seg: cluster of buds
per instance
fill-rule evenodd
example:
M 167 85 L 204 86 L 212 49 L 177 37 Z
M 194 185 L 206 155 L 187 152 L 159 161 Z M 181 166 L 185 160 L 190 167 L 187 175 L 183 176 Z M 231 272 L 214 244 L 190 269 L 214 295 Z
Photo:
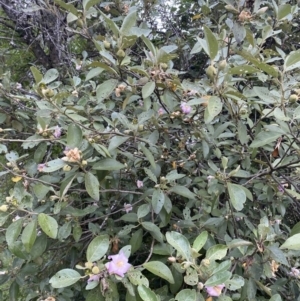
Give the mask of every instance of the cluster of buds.
M 165 82 L 166 79 L 171 79 L 171 76 L 167 73 L 162 70 L 162 68 L 156 68 L 150 71 L 150 75 L 153 80 L 157 82 Z
M 121 93 L 122 92 L 126 89 L 126 85 L 125 84 L 122 84 L 118 85 L 119 86 L 115 89 L 115 93 L 116 97 L 120 97 Z
M 68 162 L 79 162 L 81 159 L 82 154 L 80 150 L 77 147 L 73 149 L 69 149 L 67 148 L 64 152 L 64 153 L 66 156 L 61 159 Z
M 238 20 L 241 22 L 249 22 L 252 18 L 252 16 L 250 12 L 246 11 L 243 10 L 243 12 L 242 10 L 238 17 Z

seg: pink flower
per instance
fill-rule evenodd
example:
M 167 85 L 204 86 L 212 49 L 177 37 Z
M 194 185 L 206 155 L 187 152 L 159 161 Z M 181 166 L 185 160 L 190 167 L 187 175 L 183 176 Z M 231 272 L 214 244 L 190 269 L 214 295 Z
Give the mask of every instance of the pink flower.
M 130 213 L 128 212 L 132 211 L 133 208 L 131 204 L 126 204 L 125 202 L 124 207 L 124 211 L 125 209 L 126 213 Z
M 56 126 L 54 131 L 53 135 L 55 138 L 59 138 L 61 135 L 61 128 L 58 126 Z
M 158 112 L 159 116 L 165 114 L 165 110 L 161 107 L 162 108 L 159 108 Z
M 298 278 L 300 277 L 300 273 L 299 269 L 297 269 L 293 267 L 292 269 L 291 267 L 291 272 L 289 272 L 289 275 L 293 277 Z
M 124 251 L 120 251 L 119 254 L 116 255 L 112 255 L 108 256 L 108 259 L 112 259 L 113 260 L 105 264 L 106 267 L 110 275 L 111 274 L 115 274 L 121 276 L 119 277 L 124 277 L 124 275 L 129 269 L 132 265 L 128 263 L 128 259 L 123 252 Z
M 43 172 L 44 167 L 46 167 L 46 164 L 42 163 L 44 164 L 38 164 L 37 168 L 39 172 Z
M 137 184 L 136 182 L 138 188 L 142 188 L 143 186 L 143 181 L 137 180 Z
M 189 106 L 185 103 L 181 103 L 180 107 L 183 113 L 185 114 L 189 114 L 191 111 L 192 110 L 191 106 Z
M 226 286 L 223 284 L 219 284 L 221 285 L 214 286 L 208 287 L 210 286 L 206 287 L 206 288 L 208 295 L 213 296 L 220 296 L 222 291 L 222 289 Z
M 90 274 L 89 277 L 88 282 L 97 281 L 99 281 L 101 274 L 95 274 L 97 275 L 93 274 Z

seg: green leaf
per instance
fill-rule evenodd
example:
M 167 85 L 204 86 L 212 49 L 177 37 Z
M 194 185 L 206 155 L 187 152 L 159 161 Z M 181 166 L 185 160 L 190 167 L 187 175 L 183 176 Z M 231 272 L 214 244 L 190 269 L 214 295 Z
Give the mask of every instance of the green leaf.
M 234 22 L 232 29 L 234 37 L 238 45 L 242 43 L 244 40 L 246 36 L 246 30 L 244 25 L 239 22 Z
M 191 289 L 182 289 L 175 297 L 175 301 L 197 301 L 197 298 L 196 291 Z
M 109 27 L 112 31 L 115 36 L 118 37 L 119 35 L 119 29 L 115 22 L 114 22 L 109 18 L 100 10 L 100 13 Z
M 54 81 L 59 75 L 59 74 L 58 70 L 54 69 L 49 69 L 45 74 L 42 81 L 43 81 L 43 83 L 47 84 Z
M 137 215 L 138 219 L 140 219 L 146 216 L 150 211 L 150 205 L 148 204 L 144 204 L 138 207 Z
M 53 288 L 62 288 L 70 286 L 77 282 L 77 281 L 81 279 L 81 275 L 76 271 L 72 269 L 63 269 L 55 274 L 49 281 Z
M 73 181 L 77 175 L 76 173 L 75 175 L 71 176 L 65 178 L 61 184 L 60 189 L 60 199 L 62 200 L 63 198 L 67 193 L 73 182 Z
M 88 172 L 85 175 L 85 186 L 87 191 L 91 198 L 92 198 L 97 201 L 99 201 L 100 197 L 99 191 L 100 187 L 98 180 L 92 173 Z
M 269 301 L 282 301 L 282 299 L 280 295 L 278 294 L 274 294 L 276 295 L 273 295 Z
M 187 198 L 193 200 L 197 199 L 196 198 L 196 195 L 187 188 L 183 186 L 177 185 L 172 187 L 171 187 L 169 191 L 170 192 L 172 192 Z
M 153 45 L 149 39 L 144 36 L 141 36 L 141 38 L 146 45 L 147 47 L 153 55 L 155 57 L 157 53 L 155 46 Z
M 109 153 L 110 152 L 119 147 L 119 146 L 125 142 L 129 139 L 129 137 L 115 136 L 110 140 L 108 148 Z
M 155 189 L 153 193 L 151 202 L 153 210 L 156 214 L 159 214 L 164 205 L 164 199 L 165 199 L 163 191 L 159 189 Z
M 244 205 L 243 205 L 246 201 L 246 194 L 244 190 L 240 185 L 229 183 L 227 183 L 227 186 L 230 198 L 230 201 L 235 210 L 240 211 L 243 209 Z
M 291 13 L 291 5 L 289 4 L 283 4 L 278 7 L 278 11 L 277 16 L 278 20 L 282 20 L 283 19 Z
M 253 244 L 254 243 L 245 240 L 239 239 L 233 239 L 232 241 L 228 242 L 227 241 L 227 246 L 230 250 L 231 249 L 243 246 L 248 246 Z
M 284 66 L 285 71 L 289 71 L 300 67 L 300 50 L 299 50 L 291 52 L 285 59 Z
M 241 55 L 243 57 L 254 65 L 259 69 L 274 77 L 278 77 L 278 70 L 271 66 L 265 63 L 260 61 L 255 58 L 249 53 L 244 50 L 240 51 L 237 51 L 237 54 Z
M 227 288 L 232 291 L 235 291 L 243 287 L 245 283 L 244 278 L 238 275 L 233 275 L 232 279 L 227 280 L 225 283 L 226 288 Z
M 158 226 L 151 222 L 142 222 L 141 224 L 144 228 L 145 229 L 153 236 L 153 238 L 162 243 L 163 241 L 163 236 Z
M 47 194 L 51 188 L 51 187 L 45 185 L 41 183 L 38 183 L 33 186 L 33 191 L 36 196 L 39 200 L 42 200 Z
M 37 220 L 32 220 L 34 221 L 29 222 L 24 229 L 21 236 L 21 239 L 27 253 L 28 251 L 28 254 L 31 250 L 35 242 L 37 235 Z
M 143 152 L 150 163 L 152 167 L 155 171 L 156 168 L 156 165 L 154 157 L 150 150 L 149 150 L 146 148 L 144 143 L 140 143 L 139 146 Z
M 75 241 L 78 242 L 80 239 L 82 235 L 82 231 L 83 232 L 81 227 L 79 223 L 76 223 L 73 227 L 72 233 Z
M 118 83 L 118 80 L 112 79 L 110 79 L 97 86 L 96 92 L 96 96 L 98 103 L 100 103 L 104 100 L 108 98 L 115 89 Z
M 221 284 L 225 282 L 231 278 L 232 274 L 230 271 L 222 271 L 224 272 L 219 272 L 215 274 L 214 274 L 206 281 L 204 285 L 207 286 L 216 286 Z
M 271 258 L 275 260 L 277 262 L 284 265 L 289 266 L 289 264 L 284 253 L 275 245 L 270 245 L 272 246 L 267 246 L 267 248 L 270 252 L 271 254 Z
M 137 269 L 133 269 L 128 271 L 127 275 L 130 281 L 133 285 L 142 285 L 148 287 L 149 287 L 149 280 Z
M 140 296 L 143 301 L 158 301 L 158 300 L 155 294 L 152 290 L 147 287 L 143 285 L 138 285 L 138 292 Z
M 154 91 L 156 86 L 155 87 L 155 82 L 152 81 L 147 83 L 143 86 L 142 91 L 142 95 L 143 99 L 145 99 L 151 95 Z
M 77 147 L 78 147 L 81 145 L 82 141 L 82 133 L 81 128 L 76 124 L 72 123 L 68 126 L 67 143 L 70 148 Z
M 46 163 L 45 167 L 43 168 L 43 172 L 47 172 L 48 173 L 56 171 L 60 169 L 66 165 L 67 165 L 65 161 L 60 159 L 57 159 L 50 161 Z
M 218 43 L 217 39 L 210 29 L 206 26 L 205 25 L 203 26 L 205 37 L 205 39 L 207 43 L 208 47 L 208 54 L 211 60 L 213 60 L 216 56 L 218 52 Z
M 68 222 L 67 222 L 60 227 L 58 231 L 58 235 L 57 238 L 61 241 L 63 241 L 70 236 L 72 228 L 72 222 L 70 221 Z
M 300 222 L 299 222 L 297 223 L 293 226 L 293 227 L 291 231 L 290 236 L 292 236 L 296 234 L 300 233 Z
M 300 234 L 295 234 L 286 240 L 280 247 L 280 249 L 298 250 L 300 250 Z
M 172 231 L 173 232 L 167 232 L 166 235 L 167 242 L 176 249 L 176 250 L 183 258 L 183 260 L 186 260 L 191 261 L 192 259 L 191 251 L 189 242 L 185 236 L 180 233 Z
M 57 4 L 68 11 L 69 13 L 70 11 L 73 15 L 77 16 L 78 12 L 76 8 L 70 3 L 65 3 L 65 1 L 59 0 L 55 0 L 56 5 Z
M 90 10 L 88 9 L 95 5 L 101 2 L 101 0 L 83 0 L 83 7 L 85 11 L 86 11 Z
M 91 69 L 87 74 L 85 80 L 86 81 L 87 81 L 101 74 L 104 70 L 103 68 L 98 67 Z
M 210 261 L 215 260 L 220 260 L 226 256 L 228 249 L 229 248 L 225 245 L 218 244 L 209 248 L 206 253 L 206 258 L 210 260 Z
M 210 123 L 222 110 L 223 105 L 221 100 L 220 98 L 216 96 L 213 96 L 209 98 L 208 104 L 206 110 L 205 108 L 205 112 L 204 119 L 206 124 Z
M 51 238 L 55 239 L 57 237 L 58 227 L 57 221 L 52 217 L 43 213 L 40 213 L 38 216 L 38 222 L 41 228 L 45 234 Z
M 133 26 L 135 26 L 136 22 L 136 16 L 137 18 L 136 10 L 134 10 L 127 14 L 127 15 L 124 19 L 120 30 L 121 34 L 127 36 L 125 35 L 130 35 L 130 31 Z
M 154 182 L 157 183 L 157 178 L 151 170 L 147 168 L 144 168 L 145 173 L 146 173 L 149 178 L 150 179 Z
M 174 283 L 174 279 L 172 274 L 169 268 L 163 263 L 159 261 L 149 261 L 151 262 L 144 263 L 143 266 L 149 271 L 155 275 L 160 277 L 166 280 L 170 283 Z
M 249 139 L 249 138 L 247 134 L 247 128 L 245 124 L 240 120 L 238 122 L 238 137 L 242 145 L 243 144 L 247 144 Z
M 261 147 L 267 144 L 274 143 L 275 143 L 277 139 L 281 136 L 281 133 L 269 131 L 263 131 L 259 133 L 251 144 L 250 147 L 252 148 L 256 148 Z
M 86 255 L 87 257 L 87 261 L 92 262 L 96 261 L 100 259 L 105 255 L 108 250 L 110 244 L 109 237 L 108 235 L 101 235 L 94 238 L 89 245 L 87 249 Z
M 259 71 L 257 68 L 247 65 L 242 65 L 240 66 L 234 67 L 229 69 L 228 72 L 228 74 L 236 74 L 240 75 L 245 74 L 250 74 L 255 73 Z
M 30 69 L 34 77 L 36 84 L 40 83 L 42 81 L 43 77 L 42 73 L 35 67 L 33 66 L 31 66 Z
M 208 233 L 207 231 L 203 231 L 195 240 L 193 244 L 193 249 L 197 250 L 195 251 L 198 252 L 202 249 L 202 248 L 206 242 L 208 237 Z
M 21 218 L 19 219 L 11 224 L 10 224 L 6 230 L 5 237 L 6 237 L 6 241 L 8 245 L 9 246 L 13 245 L 13 244 L 17 239 L 21 232 L 23 223 L 23 218 Z
M 121 163 L 115 160 L 116 159 L 106 158 L 108 159 L 104 159 L 97 162 L 93 165 L 92 169 L 97 170 L 105 170 L 109 171 L 118 170 L 125 168 L 125 166 Z

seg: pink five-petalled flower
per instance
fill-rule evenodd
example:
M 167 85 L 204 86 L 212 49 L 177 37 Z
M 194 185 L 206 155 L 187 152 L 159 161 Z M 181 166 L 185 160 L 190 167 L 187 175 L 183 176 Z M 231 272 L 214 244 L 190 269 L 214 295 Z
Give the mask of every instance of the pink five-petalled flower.
M 142 188 L 143 186 L 143 181 L 137 180 L 137 184 L 136 182 L 138 188 Z
M 219 284 L 221 285 L 213 286 L 207 286 L 206 288 L 208 295 L 213 296 L 220 296 L 222 291 L 222 289 L 226 286 L 223 284 Z
M 125 209 L 126 213 L 130 213 L 128 212 L 132 211 L 133 208 L 131 204 L 129 204 L 125 203 L 124 206 L 124 211 Z
M 191 106 L 190 106 L 183 102 L 184 103 L 181 103 L 180 107 L 182 111 L 184 114 L 188 114 L 190 113 L 192 109 Z
M 42 164 L 38 164 L 37 169 L 39 172 L 43 172 L 44 167 L 46 167 L 46 164 L 44 163 L 40 163 Z
M 115 274 L 121 277 L 124 277 L 124 275 L 129 269 L 132 265 L 128 263 L 128 259 L 122 250 L 118 253 L 120 254 L 112 255 L 108 256 L 108 259 L 111 259 L 111 261 L 105 264 L 106 267 L 110 275 L 111 274 Z
M 61 128 L 58 126 L 56 126 L 54 131 L 53 135 L 55 138 L 59 138 L 61 135 Z

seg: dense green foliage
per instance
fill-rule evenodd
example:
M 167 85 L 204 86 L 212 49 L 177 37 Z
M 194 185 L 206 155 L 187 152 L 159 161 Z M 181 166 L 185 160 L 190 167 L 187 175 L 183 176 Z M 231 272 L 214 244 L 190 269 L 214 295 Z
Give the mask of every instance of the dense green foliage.
M 72 4 L 58 0 L 51 4 L 41 1 L 41 7 L 27 8 L 26 12 L 33 13 L 40 10 L 59 11 L 66 16 L 66 31 L 71 33 L 67 45 L 70 56 L 64 62 L 50 69 L 33 63 L 34 52 L 28 53 L 23 43 L 19 51 L 20 66 L 7 60 L 2 76 L 0 108 L 1 194 L 0 206 L 1 248 L 0 287 L 3 300 L 91 301 L 95 300 L 158 301 L 300 300 L 299 272 L 300 238 L 299 135 L 300 51 L 296 49 L 299 13 L 297 4 L 271 1 L 239 2 L 198 2 L 180 1 L 175 5 L 148 2 L 138 3 L 121 2 L 105 3 L 95 0 L 86 0 Z M 11 50 L 6 53 L 7 58 L 14 58 Z M 51 51 L 44 46 L 45 55 L 50 55 Z M 3 42 L 0 49 L 10 48 Z

